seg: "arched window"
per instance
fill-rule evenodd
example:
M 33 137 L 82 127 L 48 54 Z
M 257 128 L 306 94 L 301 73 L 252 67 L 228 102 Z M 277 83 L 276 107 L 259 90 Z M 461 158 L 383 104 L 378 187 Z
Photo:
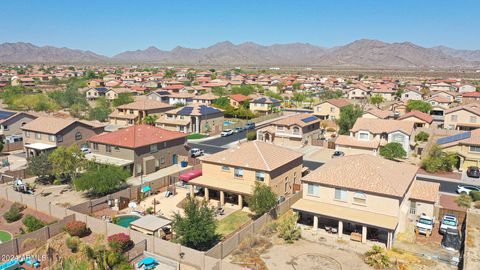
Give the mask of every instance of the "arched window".
M 75 139 L 77 140 L 81 140 L 82 138 L 82 134 L 80 132 L 76 132 L 75 135 Z
M 293 133 L 295 134 L 299 134 L 300 132 L 300 128 L 298 127 L 293 127 Z
M 363 204 L 367 203 L 366 202 L 366 194 L 363 192 L 355 192 L 353 197 L 354 203 Z

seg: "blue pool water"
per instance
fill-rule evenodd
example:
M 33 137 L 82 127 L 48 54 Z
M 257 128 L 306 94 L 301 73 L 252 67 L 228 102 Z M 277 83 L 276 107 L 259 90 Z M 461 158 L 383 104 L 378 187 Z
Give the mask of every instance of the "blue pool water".
M 140 218 L 139 216 L 133 215 L 126 215 L 122 216 L 118 216 L 117 219 L 116 224 L 126 228 L 129 228 L 130 223 Z
M 228 120 L 224 120 L 224 124 L 222 125 L 227 126 L 237 123 L 236 121 Z

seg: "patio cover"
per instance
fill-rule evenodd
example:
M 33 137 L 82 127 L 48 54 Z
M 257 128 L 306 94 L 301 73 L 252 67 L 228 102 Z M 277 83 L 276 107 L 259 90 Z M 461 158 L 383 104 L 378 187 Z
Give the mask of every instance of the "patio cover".
M 160 230 L 163 227 L 171 224 L 171 221 L 167 219 L 151 215 L 147 215 L 130 223 L 130 226 L 135 227 L 137 227 L 141 229 L 153 232 Z
M 49 149 L 56 148 L 56 145 L 52 145 L 43 143 L 35 143 L 31 144 L 26 144 L 25 147 L 28 148 L 29 148 L 42 151 L 43 150 Z
M 253 183 L 245 183 L 246 181 L 241 180 L 225 179 L 221 179 L 217 177 L 212 177 L 200 176 L 187 182 L 191 185 L 210 188 L 216 190 L 226 191 L 234 194 L 251 195 L 253 187 Z
M 390 230 L 395 230 L 398 223 L 398 219 L 397 217 L 366 211 L 336 205 L 302 198 L 292 205 L 291 208 L 295 210 L 307 212 L 335 219 L 354 222 Z
M 124 166 L 129 165 L 133 163 L 133 161 L 124 159 L 116 158 L 109 156 L 101 155 L 99 154 L 90 153 L 85 155 L 85 157 L 88 159 L 86 160 L 94 161 L 98 163 L 105 164 L 110 164 L 118 166 Z

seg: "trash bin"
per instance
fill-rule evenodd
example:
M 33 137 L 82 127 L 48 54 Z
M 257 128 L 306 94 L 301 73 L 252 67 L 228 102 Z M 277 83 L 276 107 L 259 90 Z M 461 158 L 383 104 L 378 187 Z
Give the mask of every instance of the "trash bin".
M 181 161 L 181 167 L 187 167 L 188 163 L 187 161 Z

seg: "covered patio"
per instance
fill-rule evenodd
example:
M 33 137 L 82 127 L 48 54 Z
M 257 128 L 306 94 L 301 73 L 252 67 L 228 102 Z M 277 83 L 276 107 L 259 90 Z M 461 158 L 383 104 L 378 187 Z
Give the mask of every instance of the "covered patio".
M 397 217 L 366 211 L 315 201 L 305 199 L 301 199 L 293 204 L 291 208 L 301 216 L 300 223 L 312 226 L 315 231 L 322 227 L 329 233 L 337 234 L 339 238 L 344 238 L 345 235 L 349 235 L 351 240 L 366 243 L 368 239 L 370 241 L 383 242 L 387 248 L 391 248 L 393 243 L 393 236 L 398 224 L 398 219 Z
M 190 194 L 195 194 L 195 187 L 203 188 L 203 194 L 206 201 L 208 201 L 212 198 L 213 199 L 218 199 L 222 207 L 227 202 L 237 204 L 241 209 L 245 205 L 244 198 L 248 196 L 252 195 L 252 185 L 241 181 L 236 180 L 214 178 L 202 176 L 200 176 L 194 179 L 193 179 L 188 182 L 190 186 Z
M 109 164 L 114 165 L 125 168 L 129 172 L 133 173 L 133 161 L 131 160 L 117 158 L 93 153 L 90 153 L 85 155 L 85 156 L 87 160 L 102 164 Z
M 41 143 L 34 143 L 32 144 L 27 144 L 24 146 L 26 150 L 27 158 L 31 157 L 38 156 L 40 153 L 54 150 L 54 149 L 58 146 L 49 144 Z

